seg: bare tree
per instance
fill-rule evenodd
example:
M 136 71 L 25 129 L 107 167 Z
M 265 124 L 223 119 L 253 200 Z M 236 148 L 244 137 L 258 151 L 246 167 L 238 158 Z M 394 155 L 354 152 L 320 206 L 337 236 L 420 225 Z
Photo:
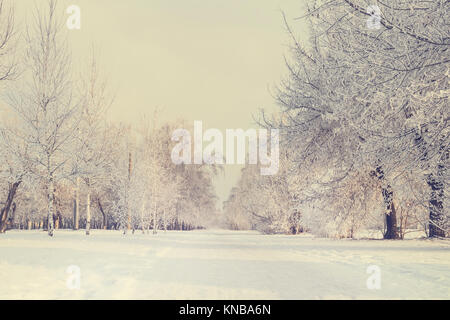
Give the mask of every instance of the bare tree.
M 91 202 L 93 199 L 92 194 L 96 186 L 104 182 L 107 176 L 107 171 L 110 167 L 112 154 L 112 150 L 114 142 L 108 134 L 106 119 L 106 113 L 113 100 L 107 89 L 107 82 L 101 76 L 97 60 L 93 51 L 86 79 L 83 79 L 81 86 L 82 108 L 82 114 L 78 129 L 75 149 L 76 165 L 79 173 L 77 178 L 82 178 L 87 189 L 86 212 L 86 234 L 89 235 L 91 224 Z M 101 209 L 101 203 L 96 196 L 97 202 Z M 77 182 L 77 189 L 80 187 Z
M 1 56 L 0 65 L 0 81 L 2 81 L 14 79 L 17 74 L 17 66 L 16 62 L 14 58 L 15 42 L 15 27 L 14 10 L 14 6 L 9 4 L 8 1 L 0 0 L 0 58 Z
M 19 136 L 28 147 L 28 157 L 34 168 L 33 174 L 44 182 L 47 190 L 48 199 L 48 210 L 47 215 L 49 236 L 53 236 L 54 230 L 55 198 L 55 186 L 57 182 L 74 174 L 73 165 L 73 151 L 71 147 L 74 141 L 80 119 L 79 105 L 73 97 L 71 75 L 71 60 L 65 37 L 63 24 L 58 15 L 56 1 L 52 0 L 47 3 L 44 10 L 36 7 L 33 21 L 27 25 L 26 38 L 25 70 L 23 87 L 10 95 L 9 103 L 17 113 L 21 121 Z
M 5 127 L 6 123 L 3 120 L 0 124 L 1 137 L 0 135 L 0 156 L 2 159 L 2 164 L 0 167 L 0 172 L 6 172 L 9 179 L 6 179 L 7 188 L 6 189 L 6 200 L 0 203 L 0 234 L 6 231 L 8 219 L 8 215 L 13 205 L 15 196 L 18 188 L 21 185 L 24 173 L 21 166 L 17 162 L 15 151 L 21 151 L 13 146 L 13 138 Z M 3 0 L 0 0 L 0 82 L 14 79 L 17 70 L 17 66 L 14 60 L 15 36 L 14 7 Z

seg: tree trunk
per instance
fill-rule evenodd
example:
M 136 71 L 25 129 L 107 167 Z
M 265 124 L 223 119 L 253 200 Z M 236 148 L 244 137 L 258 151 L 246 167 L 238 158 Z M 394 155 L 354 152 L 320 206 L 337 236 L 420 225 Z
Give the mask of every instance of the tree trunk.
M 429 215 L 430 219 L 429 224 L 429 237 L 445 237 L 445 219 L 443 206 L 444 196 L 444 186 L 443 182 L 432 174 L 428 176 L 427 182 L 431 189 L 431 196 L 429 202 L 430 213 Z
M 131 211 L 129 207 L 127 210 L 127 230 L 131 230 Z
M 428 177 L 427 182 L 431 189 L 431 196 L 429 201 L 430 207 L 429 237 L 446 237 L 446 223 L 447 223 L 444 210 L 444 202 L 445 198 L 444 191 L 444 183 L 446 175 L 446 165 L 450 156 L 450 150 L 447 145 L 445 137 L 441 137 L 440 141 L 439 156 L 439 162 L 438 162 L 435 175 L 431 174 Z
M 130 230 L 131 228 L 131 212 L 130 207 L 128 202 L 127 209 L 127 229 Z M 129 159 L 128 176 L 128 181 L 132 180 L 131 179 L 132 170 L 132 156 L 130 151 L 129 155 Z
M 383 169 L 381 166 L 378 166 L 375 171 L 372 172 L 372 175 L 377 177 L 381 181 L 382 185 L 382 192 L 384 203 L 386 209 L 385 213 L 386 231 L 384 235 L 384 239 L 399 239 L 399 235 L 397 226 L 397 222 L 396 211 L 395 206 L 393 202 L 393 193 L 392 188 L 386 181 Z
M 436 237 L 446 237 L 446 219 L 444 209 L 444 202 L 445 198 L 444 191 L 444 187 L 446 164 L 449 158 L 450 151 L 446 142 L 446 136 L 441 136 L 439 140 L 439 158 L 437 166 L 432 172 L 434 172 L 426 176 L 427 183 L 431 190 L 429 202 L 429 232 L 428 236 L 431 238 Z M 426 163 L 429 161 L 429 154 L 428 150 L 430 147 L 423 137 L 424 132 L 425 133 L 429 131 L 425 128 L 422 133 L 416 132 L 416 136 L 415 141 L 419 149 L 423 153 L 420 160 Z M 425 164 L 428 169 L 430 164 Z
M 58 213 L 56 216 L 56 220 L 54 217 L 55 224 L 55 228 L 57 231 L 60 227 L 60 216 Z
M 6 201 L 4 206 L 0 211 L 0 233 L 4 233 L 5 232 L 7 228 L 8 216 L 10 210 L 13 203 L 14 198 L 16 194 L 17 190 L 21 183 L 21 181 L 19 181 L 14 183 L 9 186 L 7 201 Z
M 145 226 L 144 222 L 145 223 L 144 219 L 145 209 L 145 192 L 142 200 L 141 217 L 141 223 L 142 233 L 145 234 Z
M 156 234 L 157 232 L 157 224 L 156 220 L 157 216 L 156 210 L 157 211 L 156 203 L 155 201 L 153 216 L 153 234 Z
M 77 177 L 76 188 L 75 187 L 74 212 L 74 224 L 73 228 L 74 230 L 78 230 L 79 228 L 79 195 L 80 183 L 80 179 L 81 178 Z
M 86 212 L 86 235 L 88 235 L 90 234 L 91 220 L 91 210 L 90 212 L 91 198 L 90 191 L 89 189 L 87 195 Z
M 141 212 L 141 229 L 143 234 L 145 234 L 145 230 L 144 217 L 144 204 Z
M 99 209 L 102 214 L 103 220 L 103 226 L 102 226 L 105 231 L 107 228 L 107 218 L 106 214 L 103 209 L 100 198 L 97 197 L 97 201 Z
M 386 232 L 383 239 L 400 239 L 397 226 L 396 210 L 393 201 L 393 192 L 388 184 L 388 186 L 382 189 L 383 196 L 384 202 L 386 206 L 385 216 L 386 222 Z
M 167 231 L 167 227 L 166 216 L 166 211 L 164 208 L 163 215 L 163 222 L 164 226 L 163 227 L 165 232 Z
M 54 183 L 52 178 L 50 178 L 49 184 L 48 189 L 49 187 L 48 194 L 48 235 L 52 237 L 53 237 L 54 233 L 54 219 L 53 215 L 54 207 L 54 201 L 55 197 L 54 192 Z

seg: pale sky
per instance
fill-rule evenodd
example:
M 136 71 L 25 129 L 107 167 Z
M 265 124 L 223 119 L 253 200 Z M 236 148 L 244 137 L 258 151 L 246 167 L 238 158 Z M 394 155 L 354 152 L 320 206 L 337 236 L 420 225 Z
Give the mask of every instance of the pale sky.
M 162 109 L 164 120 L 186 119 L 190 124 L 195 120 L 203 120 L 204 129 L 217 128 L 221 130 L 238 128 L 247 129 L 255 126 L 251 117 L 261 108 L 273 111 L 275 105 L 269 89 L 276 85 L 286 72 L 283 55 L 288 54 L 289 38 L 284 27 L 281 11 L 285 12 L 290 23 L 300 38 L 308 36 L 302 23 L 293 19 L 302 15 L 302 0 L 97 0 L 59 0 L 60 9 L 64 9 L 73 4 L 81 7 L 81 30 L 69 31 L 69 40 L 74 52 L 74 60 L 78 63 L 89 56 L 92 45 L 97 48 L 101 66 L 105 69 L 112 87 L 117 90 L 116 97 L 110 116 L 116 121 L 136 122 L 144 114 L 151 114 L 155 107 Z M 221 200 L 226 199 L 229 191 L 239 178 L 240 166 L 228 166 L 225 171 L 215 182 L 217 193 Z M 17 2 L 20 17 L 24 17 L 24 12 L 31 12 L 35 0 L 21 0 Z

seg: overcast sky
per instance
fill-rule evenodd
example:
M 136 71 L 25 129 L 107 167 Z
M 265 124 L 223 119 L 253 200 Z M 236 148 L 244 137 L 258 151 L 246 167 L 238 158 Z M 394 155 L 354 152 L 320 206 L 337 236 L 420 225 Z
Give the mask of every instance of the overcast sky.
M 288 53 L 287 46 L 289 40 L 284 27 L 281 11 L 284 11 L 299 37 L 306 36 L 306 30 L 302 30 L 301 22 L 292 19 L 302 15 L 302 0 L 98 0 L 59 0 L 62 10 L 74 3 L 81 8 L 81 30 L 70 31 L 69 38 L 74 51 L 74 62 L 80 62 L 89 55 L 90 49 L 94 43 L 112 86 L 117 90 L 116 99 L 111 111 L 111 117 L 118 121 L 136 122 L 143 113 L 150 114 L 155 107 L 162 109 L 164 119 L 185 119 L 190 122 L 202 120 L 205 128 L 238 128 L 247 129 L 255 126 L 251 117 L 262 107 L 274 111 L 274 102 L 269 89 L 278 83 L 285 71 L 283 56 Z M 216 179 L 217 192 L 222 201 L 226 198 L 230 189 L 238 179 L 240 168 L 235 166 L 226 168 L 225 174 Z M 33 7 L 34 0 L 19 0 L 18 4 L 21 17 Z

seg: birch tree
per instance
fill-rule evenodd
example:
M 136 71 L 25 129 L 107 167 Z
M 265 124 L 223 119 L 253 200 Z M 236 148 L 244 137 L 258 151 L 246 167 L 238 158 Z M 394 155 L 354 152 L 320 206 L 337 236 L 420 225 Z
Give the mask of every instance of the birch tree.
M 114 140 L 107 127 L 106 118 L 106 113 L 113 100 L 107 89 L 107 83 L 100 73 L 98 62 L 93 51 L 86 78 L 82 77 L 80 93 L 81 98 L 81 117 L 76 134 L 75 149 L 76 165 L 78 174 L 77 178 L 81 178 L 86 186 L 86 234 L 90 235 L 91 219 L 91 203 L 93 200 L 92 194 L 97 186 L 106 180 L 107 175 L 106 171 L 111 169 L 110 165 Z M 79 188 L 79 184 L 77 180 L 77 191 Z

